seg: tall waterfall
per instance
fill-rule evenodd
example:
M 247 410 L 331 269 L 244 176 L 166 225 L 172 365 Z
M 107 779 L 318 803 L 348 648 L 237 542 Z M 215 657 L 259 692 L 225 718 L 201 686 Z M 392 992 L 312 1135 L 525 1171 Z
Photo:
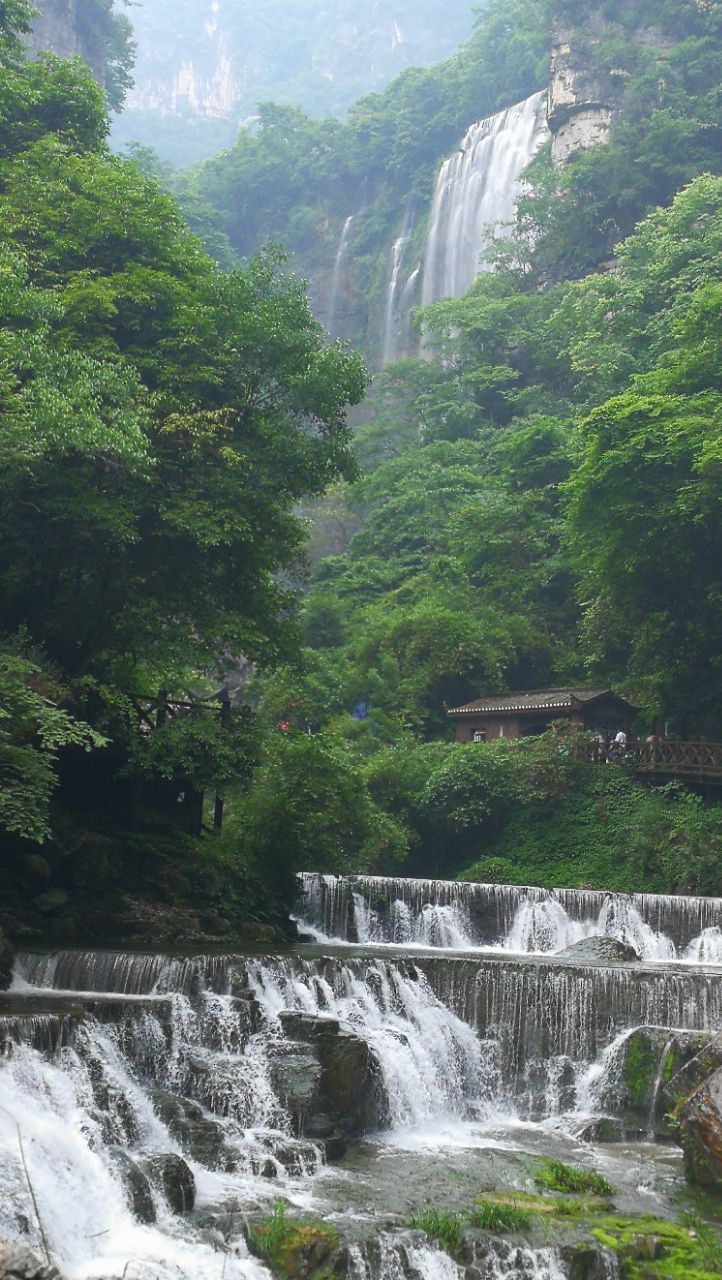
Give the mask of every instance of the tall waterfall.
M 512 218 L 521 175 L 548 135 L 546 123 L 546 93 L 542 92 L 470 127 L 456 153 L 444 162 L 437 178 L 427 235 L 421 304 L 427 305 L 441 298 L 459 297 L 467 291 L 482 268 L 481 258 L 489 232 L 498 224 L 508 223 Z
M 364 944 L 388 944 L 461 950 L 493 948 L 516 954 L 552 954 L 579 940 L 597 935 L 611 936 L 633 946 L 643 960 L 722 965 L 722 899 L 685 896 L 640 894 L 627 895 L 591 890 L 543 889 L 527 886 L 491 885 L 438 880 L 373 877 L 346 878 L 308 873 L 302 876 L 301 924 L 317 936 Z

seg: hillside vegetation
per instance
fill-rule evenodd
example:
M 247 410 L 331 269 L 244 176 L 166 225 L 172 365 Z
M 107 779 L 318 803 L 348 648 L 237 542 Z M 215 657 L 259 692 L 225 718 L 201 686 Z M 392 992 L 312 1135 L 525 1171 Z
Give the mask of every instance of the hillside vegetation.
M 512 235 L 497 246 L 495 265 L 464 297 L 419 314 L 426 358 L 389 367 L 378 379 L 353 437 L 345 418 L 367 389 L 365 365 L 344 343 L 329 343 L 281 252 L 270 246 L 238 266 L 235 254 L 315 226 L 366 174 L 381 243 L 400 199 L 429 188 L 440 153 L 470 119 L 540 87 L 552 19 L 546 1 L 495 0 L 458 57 L 427 72 L 408 72 L 382 95 L 360 102 L 345 122 L 314 122 L 286 108 L 268 107 L 258 133 L 184 182 L 183 207 L 230 269 L 222 271 L 153 176 L 109 152 L 103 92 L 76 62 L 24 60 L 25 3 L 11 0 L 0 47 L 0 242 L 2 449 L 0 508 L 0 810 L 4 923 L 59 937 L 103 935 L 133 896 L 196 912 L 182 936 L 221 932 L 250 918 L 283 921 L 298 869 L 431 871 L 617 887 L 719 892 L 720 810 L 679 788 L 643 792 L 621 768 L 599 768 L 558 738 L 495 747 L 451 745 L 443 708 L 481 693 L 587 680 L 621 687 L 641 706 L 640 730 L 660 714 L 681 734 L 722 738 L 720 315 L 721 224 L 716 70 L 721 47 L 719 3 L 601 4 L 625 36 L 593 55 L 625 75 L 621 109 L 608 142 L 556 171 L 545 151 L 534 162 Z M 302 584 L 309 509 L 332 486 L 329 506 L 345 533 Z M 654 15 L 665 52 L 641 37 Z

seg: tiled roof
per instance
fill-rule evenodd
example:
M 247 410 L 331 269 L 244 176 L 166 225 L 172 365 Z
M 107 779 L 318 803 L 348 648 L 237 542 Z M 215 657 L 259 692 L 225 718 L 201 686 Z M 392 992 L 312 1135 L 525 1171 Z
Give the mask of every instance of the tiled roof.
M 606 694 L 624 701 L 628 701 L 608 688 L 588 689 L 590 688 L 571 688 L 519 691 L 509 694 L 486 696 L 460 707 L 448 709 L 448 715 L 458 715 L 479 712 L 522 712 L 532 710 L 569 710 L 595 700 Z

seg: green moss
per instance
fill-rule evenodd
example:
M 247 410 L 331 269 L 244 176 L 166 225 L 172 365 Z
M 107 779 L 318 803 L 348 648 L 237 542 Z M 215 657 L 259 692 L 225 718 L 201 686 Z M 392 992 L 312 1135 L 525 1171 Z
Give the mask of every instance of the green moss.
M 630 1038 L 627 1047 L 625 1060 L 624 1077 L 631 1106 L 638 1110 L 650 1091 L 658 1071 L 658 1062 L 652 1045 L 649 1040 L 639 1035 L 635 1035 Z
M 675 1072 L 676 1057 L 674 1049 L 670 1048 L 665 1055 L 662 1068 L 662 1083 L 668 1084 Z
M 323 1222 L 301 1219 L 291 1219 L 287 1217 L 285 1204 L 278 1202 L 270 1216 L 260 1220 L 249 1228 L 248 1243 L 251 1251 L 268 1263 L 274 1273 L 288 1280 L 296 1280 L 302 1276 L 306 1280 L 330 1280 L 334 1274 L 333 1259 L 341 1244 L 340 1236 L 333 1228 Z
M 708 1280 L 722 1274 L 722 1252 L 717 1236 L 707 1224 L 687 1216 L 677 1224 L 643 1215 L 636 1217 L 610 1216 L 591 1228 L 591 1234 L 599 1243 L 615 1252 L 620 1260 L 623 1280 Z
M 542 1161 L 534 1177 L 536 1185 L 542 1189 L 564 1193 L 587 1194 L 607 1198 L 614 1194 L 615 1188 L 602 1176 L 591 1171 L 578 1169 L 567 1165 L 558 1160 L 548 1159 Z

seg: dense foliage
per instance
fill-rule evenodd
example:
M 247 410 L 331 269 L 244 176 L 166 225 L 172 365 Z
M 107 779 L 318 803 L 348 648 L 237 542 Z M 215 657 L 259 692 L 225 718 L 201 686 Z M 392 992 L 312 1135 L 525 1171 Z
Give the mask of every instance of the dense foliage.
M 544 153 L 535 164 L 513 236 L 498 246 L 495 273 L 481 277 L 465 298 L 438 304 L 421 315 L 427 359 L 391 367 L 377 378 L 366 423 L 355 434 L 363 478 L 333 504 L 334 519 L 350 531 L 339 553 L 320 558 L 304 608 L 306 646 L 301 662 L 258 683 L 269 720 L 311 725 L 357 764 L 375 804 L 399 826 L 405 868 L 520 882 L 588 884 L 624 889 L 718 891 L 719 808 L 705 808 L 684 790 L 644 792 L 623 772 L 581 764 L 559 790 L 533 790 L 529 749 L 454 747 L 423 740 L 444 735 L 443 702 L 460 704 L 480 692 L 588 681 L 621 685 L 643 709 L 638 728 L 646 734 L 655 716 L 684 736 L 722 738 L 720 509 L 719 290 L 722 221 L 718 162 L 711 54 L 719 51 L 719 7 L 670 4 L 654 9 L 668 45 L 663 85 L 643 45 L 627 38 L 651 16 L 637 5 L 631 15 L 605 5 L 603 16 L 620 24 L 627 44 L 597 49 L 598 60 L 624 57 L 627 89 L 611 141 L 556 172 Z M 377 852 L 375 867 L 389 867 L 390 846 Z
M 152 157 L 139 164 L 109 154 L 103 92 L 72 62 L 23 60 L 19 37 L 28 12 L 9 0 L 0 111 L 0 408 L 0 604 L 5 632 L 0 653 L 0 814 L 11 868 L 50 831 L 62 887 L 84 893 L 90 866 L 108 894 L 127 890 L 128 881 L 184 903 L 202 867 L 207 909 L 278 920 L 293 894 L 295 870 L 399 870 L 543 883 L 719 892 L 720 812 L 679 787 L 644 791 L 622 767 L 591 765 L 585 745 L 559 737 L 475 747 L 449 744 L 444 707 L 490 691 L 587 681 L 618 684 L 641 706 L 640 731 L 656 716 L 686 735 L 722 738 L 719 347 L 722 218 L 712 83 L 720 5 L 657 4 L 652 40 L 649 6 L 584 5 L 574 20 L 616 23 L 592 48 L 598 78 L 621 71 L 620 113 L 608 143 L 556 171 L 544 153 L 535 162 L 513 234 L 497 246 L 494 265 L 461 300 L 438 303 L 420 316 L 425 359 L 392 366 L 380 376 L 352 444 L 344 413 L 365 391 L 364 365 L 340 343 L 329 346 L 280 250 L 266 249 L 239 268 L 232 257 L 275 235 L 312 259 L 357 200 L 366 204 L 358 267 L 373 261 L 407 198 L 427 196 L 437 160 L 470 121 L 541 86 L 552 20 L 547 0 L 499 0 L 482 15 L 465 50 L 439 68 L 409 73 L 338 121 L 315 122 L 290 107 L 265 106 L 257 130 L 185 182 L 185 208 L 230 269 L 220 270 L 154 178 Z M 332 555 L 316 539 L 312 577 L 298 614 L 307 505 L 334 484 L 324 518 L 339 529 Z M 223 835 L 195 843 L 201 790 L 226 801 Z M 213 697 L 229 681 L 259 710 L 219 708 Z
M 241 658 L 261 667 L 292 651 L 295 642 L 293 577 L 306 535 L 295 505 L 353 469 L 344 409 L 363 394 L 365 375 L 360 359 L 326 344 L 300 285 L 283 273 L 278 256 L 266 255 L 223 275 L 190 234 L 171 199 L 131 162 L 111 157 L 105 146 L 107 120 L 102 92 L 78 63 L 53 59 L 26 63 L 10 28 L 5 37 L 0 119 L 0 414 L 0 606 L 4 629 L 2 741 L 3 823 L 7 832 L 36 839 L 46 836 L 55 757 L 60 753 L 61 807 L 93 825 L 110 818 L 136 826 L 143 806 L 180 797 L 179 814 L 194 790 L 239 779 L 252 752 L 244 716 L 221 717 L 205 700 Z M 27 15 L 16 5 L 15 28 L 20 34 Z M 179 701 L 189 714 L 168 714 Z

